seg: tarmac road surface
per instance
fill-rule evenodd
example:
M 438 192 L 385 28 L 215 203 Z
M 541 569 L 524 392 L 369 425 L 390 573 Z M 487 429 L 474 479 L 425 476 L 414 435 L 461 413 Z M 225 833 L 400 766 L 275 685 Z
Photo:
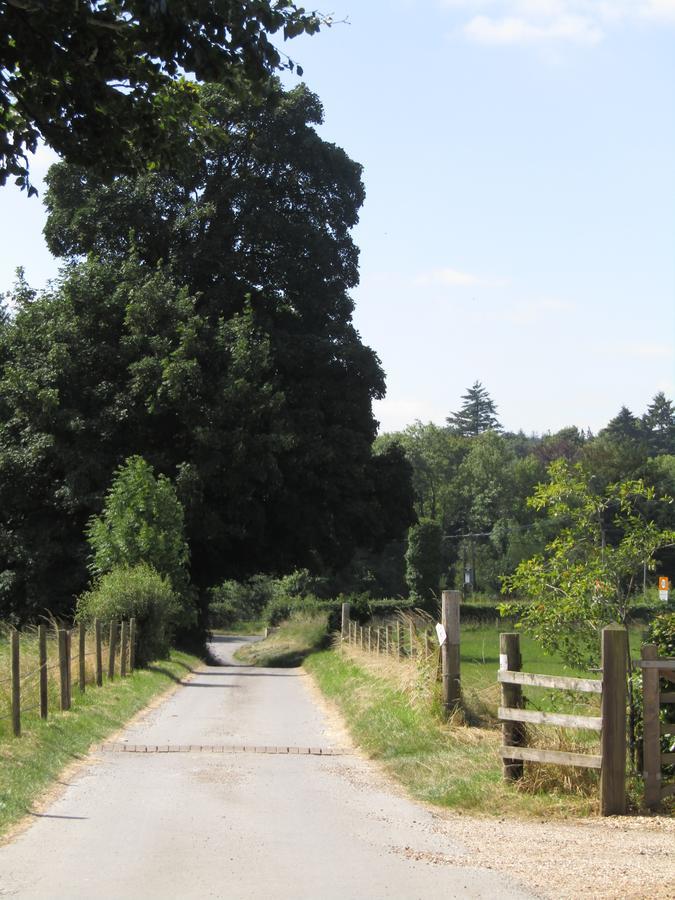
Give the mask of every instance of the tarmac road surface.
M 472 867 L 465 849 L 453 839 L 449 824 L 391 789 L 376 767 L 352 752 L 340 753 L 345 740 L 315 702 L 302 669 L 264 669 L 235 665 L 231 655 L 247 638 L 218 638 L 211 648 L 223 666 L 204 666 L 176 692 L 125 730 L 114 744 L 103 745 L 71 778 L 64 792 L 28 828 L 0 850 L 0 897 L 53 898 L 227 898 L 231 900 L 342 900 L 374 898 L 525 898 L 533 895 L 498 871 Z M 494 841 L 496 825 L 486 822 L 486 841 Z

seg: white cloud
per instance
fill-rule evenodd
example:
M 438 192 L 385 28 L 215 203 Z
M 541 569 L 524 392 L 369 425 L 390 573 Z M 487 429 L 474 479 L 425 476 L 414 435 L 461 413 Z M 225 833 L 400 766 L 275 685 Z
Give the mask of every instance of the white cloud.
M 469 39 L 478 43 L 492 45 L 528 44 L 563 41 L 587 45 L 597 44 L 603 39 L 603 32 L 588 19 L 580 16 L 560 16 L 541 23 L 532 22 L 524 18 L 511 17 L 496 19 L 485 16 L 476 16 L 465 25 L 463 31 Z
M 675 24 L 675 0 L 648 0 L 640 4 L 642 18 L 651 19 L 657 22 L 662 22 Z
M 537 322 L 573 312 L 576 308 L 575 304 L 568 301 L 553 297 L 544 297 L 537 299 L 517 302 L 509 309 L 502 314 L 505 319 L 519 326 L 530 325 Z
M 488 287 L 502 287 L 507 283 L 502 279 L 492 279 L 451 268 L 444 267 L 428 271 L 417 276 L 414 283 L 421 286 L 442 287 L 473 287 L 477 286 Z
M 592 47 L 602 41 L 608 30 L 622 23 L 651 23 L 655 25 L 675 25 L 675 0 L 439 0 L 442 6 L 464 16 L 465 20 L 459 26 L 459 30 L 468 40 L 488 46 L 533 45 L 553 46 L 565 43 Z
M 606 344 L 602 346 L 602 352 L 607 355 L 617 358 L 628 358 L 641 360 L 658 359 L 668 360 L 673 358 L 674 353 L 672 345 L 665 343 L 641 341 L 634 342 L 626 342 Z

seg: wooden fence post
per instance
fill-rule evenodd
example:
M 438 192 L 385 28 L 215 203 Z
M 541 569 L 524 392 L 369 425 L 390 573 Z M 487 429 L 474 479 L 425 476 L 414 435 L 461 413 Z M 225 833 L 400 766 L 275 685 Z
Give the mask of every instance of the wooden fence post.
M 660 707 L 660 696 L 659 673 L 657 668 L 646 667 L 642 669 L 643 703 L 644 724 L 643 729 L 643 768 L 645 805 L 650 809 L 655 809 L 660 805 L 661 797 L 661 770 L 660 725 L 659 713 Z M 642 645 L 642 660 L 654 660 L 658 658 L 658 647 L 653 644 Z
M 367 644 L 368 652 L 372 652 L 372 630 L 371 626 L 367 626 Z
M 522 661 L 520 650 L 519 633 L 501 633 L 500 638 L 500 670 L 513 671 L 521 671 Z M 523 724 L 506 720 L 502 725 L 503 746 L 523 746 L 525 742 L 525 734 Z M 501 707 L 521 709 L 523 706 L 522 686 L 514 684 L 501 683 Z M 503 776 L 506 781 L 515 781 L 523 776 L 523 761 L 504 758 L 503 763 Z
M 60 683 L 60 707 L 63 712 L 69 709 L 68 676 L 67 631 L 60 627 L 57 632 L 58 640 L 59 669 Z
M 95 639 L 95 678 L 97 686 L 102 686 L 103 669 L 102 654 L 102 649 L 101 626 L 100 620 L 97 617 L 94 621 Z
M 343 603 L 341 609 L 341 633 L 342 641 L 348 640 L 349 634 L 348 635 L 350 618 L 350 603 Z
M 117 634 L 117 623 L 111 621 L 109 632 L 109 646 L 108 669 L 108 676 L 109 680 L 113 680 L 115 676 L 115 663 Z
M 21 684 L 20 675 L 20 637 L 19 633 L 16 629 L 12 629 L 10 636 L 11 664 L 11 705 L 12 727 L 14 736 L 19 737 L 21 734 L 21 725 L 20 688 Z
M 396 639 L 397 655 L 399 658 L 403 656 L 402 633 L 401 624 L 397 619 L 396 626 Z
M 627 688 L 626 684 L 627 664 L 626 655 L 627 639 L 625 627 L 618 625 L 609 625 L 602 629 L 602 717 L 601 750 L 602 762 L 600 792 L 601 815 L 624 815 L 626 807 L 625 782 L 626 752 L 626 716 Z
M 410 619 L 409 624 L 409 654 L 411 659 L 414 654 L 414 638 L 415 630 L 414 625 L 412 619 Z
M 461 591 L 442 591 L 442 623 L 445 629 L 447 637 L 441 649 L 443 701 L 446 716 L 457 708 L 461 700 L 460 671 L 460 611 Z
M 86 683 L 86 629 L 84 623 L 80 621 L 78 628 L 78 635 L 79 639 L 78 643 L 79 657 L 79 668 L 78 672 L 79 676 L 79 689 L 81 693 L 85 693 Z
M 128 638 L 128 621 L 124 620 L 123 619 L 121 627 L 121 640 L 120 663 L 120 673 L 121 677 L 126 677 L 127 671 Z
M 133 673 L 135 666 L 135 656 L 136 634 L 136 621 L 135 617 L 132 617 L 129 622 L 129 669 L 130 673 Z
M 68 709 L 70 709 L 72 704 L 72 633 L 71 629 L 66 629 L 66 645 L 67 667 L 67 680 L 68 702 Z
M 40 715 L 42 719 L 48 719 L 48 682 L 47 659 L 47 633 L 45 624 L 39 624 L 38 629 L 39 667 L 39 693 Z
M 390 632 L 391 626 L 385 624 L 385 652 L 388 657 L 390 650 Z

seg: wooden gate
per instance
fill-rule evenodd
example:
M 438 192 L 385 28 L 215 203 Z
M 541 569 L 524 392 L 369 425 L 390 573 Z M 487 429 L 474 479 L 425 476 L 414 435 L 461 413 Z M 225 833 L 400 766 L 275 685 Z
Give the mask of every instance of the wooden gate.
M 627 636 L 625 627 L 610 625 L 602 630 L 602 680 L 522 673 L 518 634 L 500 634 L 500 669 L 498 677 L 502 690 L 502 702 L 498 714 L 503 723 L 503 741 L 502 754 L 505 780 L 515 780 L 522 775 L 524 761 L 601 769 L 600 802 L 602 815 L 624 814 L 626 807 L 625 782 L 626 750 L 626 658 Z M 522 692 L 523 685 L 601 694 L 602 709 L 600 717 L 570 715 L 524 710 Z M 588 729 L 601 732 L 601 755 L 547 750 L 525 746 L 524 723 Z
M 643 773 L 645 789 L 645 805 L 654 810 L 664 798 L 675 796 L 675 780 L 664 785 L 662 779 L 662 766 L 675 765 L 675 752 L 661 752 L 661 736 L 670 735 L 675 742 L 675 724 L 662 723 L 660 717 L 661 706 L 665 704 L 675 704 L 675 690 L 661 690 L 661 678 L 670 682 L 671 686 L 675 684 L 675 658 L 659 658 L 656 645 L 650 644 L 642 646 L 642 656 L 639 664 L 642 669 L 643 685 L 644 730 L 643 737 Z

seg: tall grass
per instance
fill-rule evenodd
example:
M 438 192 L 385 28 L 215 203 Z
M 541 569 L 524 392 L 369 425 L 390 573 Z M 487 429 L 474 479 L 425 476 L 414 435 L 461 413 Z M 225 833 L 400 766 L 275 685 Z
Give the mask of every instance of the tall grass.
M 240 662 L 251 665 L 282 668 L 299 666 L 309 654 L 320 649 L 328 644 L 328 622 L 329 614 L 325 612 L 307 612 L 299 610 L 292 612 L 287 620 L 271 631 L 266 639 L 240 648 L 235 654 L 235 658 Z
M 340 705 L 365 751 L 386 761 L 388 767 L 416 795 L 442 805 L 493 812 L 516 811 L 522 813 L 586 814 L 597 809 L 599 778 L 597 770 L 525 762 L 523 779 L 512 785 L 503 783 L 500 752 L 501 730 L 497 716 L 501 690 L 496 678 L 499 665 L 499 632 L 508 628 L 475 623 L 463 623 L 461 633 L 462 706 L 447 723 L 442 720 L 439 649 L 431 618 L 422 613 L 405 612 L 398 615 L 403 652 L 393 641 L 387 655 L 381 640 L 381 653 L 367 652 L 367 631 L 362 650 L 359 631 L 355 643 L 338 643 L 332 653 L 310 657 L 307 664 L 324 688 Z M 522 689 L 527 709 L 596 716 L 600 715 L 600 695 L 529 687 Z M 545 726 L 527 726 L 528 745 L 543 748 L 595 754 L 600 752 L 598 732 Z M 600 678 L 600 673 L 572 669 L 556 656 L 545 653 L 534 641 L 523 634 L 521 644 L 523 671 Z M 636 650 L 642 637 L 639 627 L 630 631 L 631 646 Z M 375 647 L 374 628 L 393 624 L 391 620 L 371 623 L 371 647 Z M 338 674 L 345 680 L 340 690 Z M 396 620 L 391 631 L 396 634 Z

